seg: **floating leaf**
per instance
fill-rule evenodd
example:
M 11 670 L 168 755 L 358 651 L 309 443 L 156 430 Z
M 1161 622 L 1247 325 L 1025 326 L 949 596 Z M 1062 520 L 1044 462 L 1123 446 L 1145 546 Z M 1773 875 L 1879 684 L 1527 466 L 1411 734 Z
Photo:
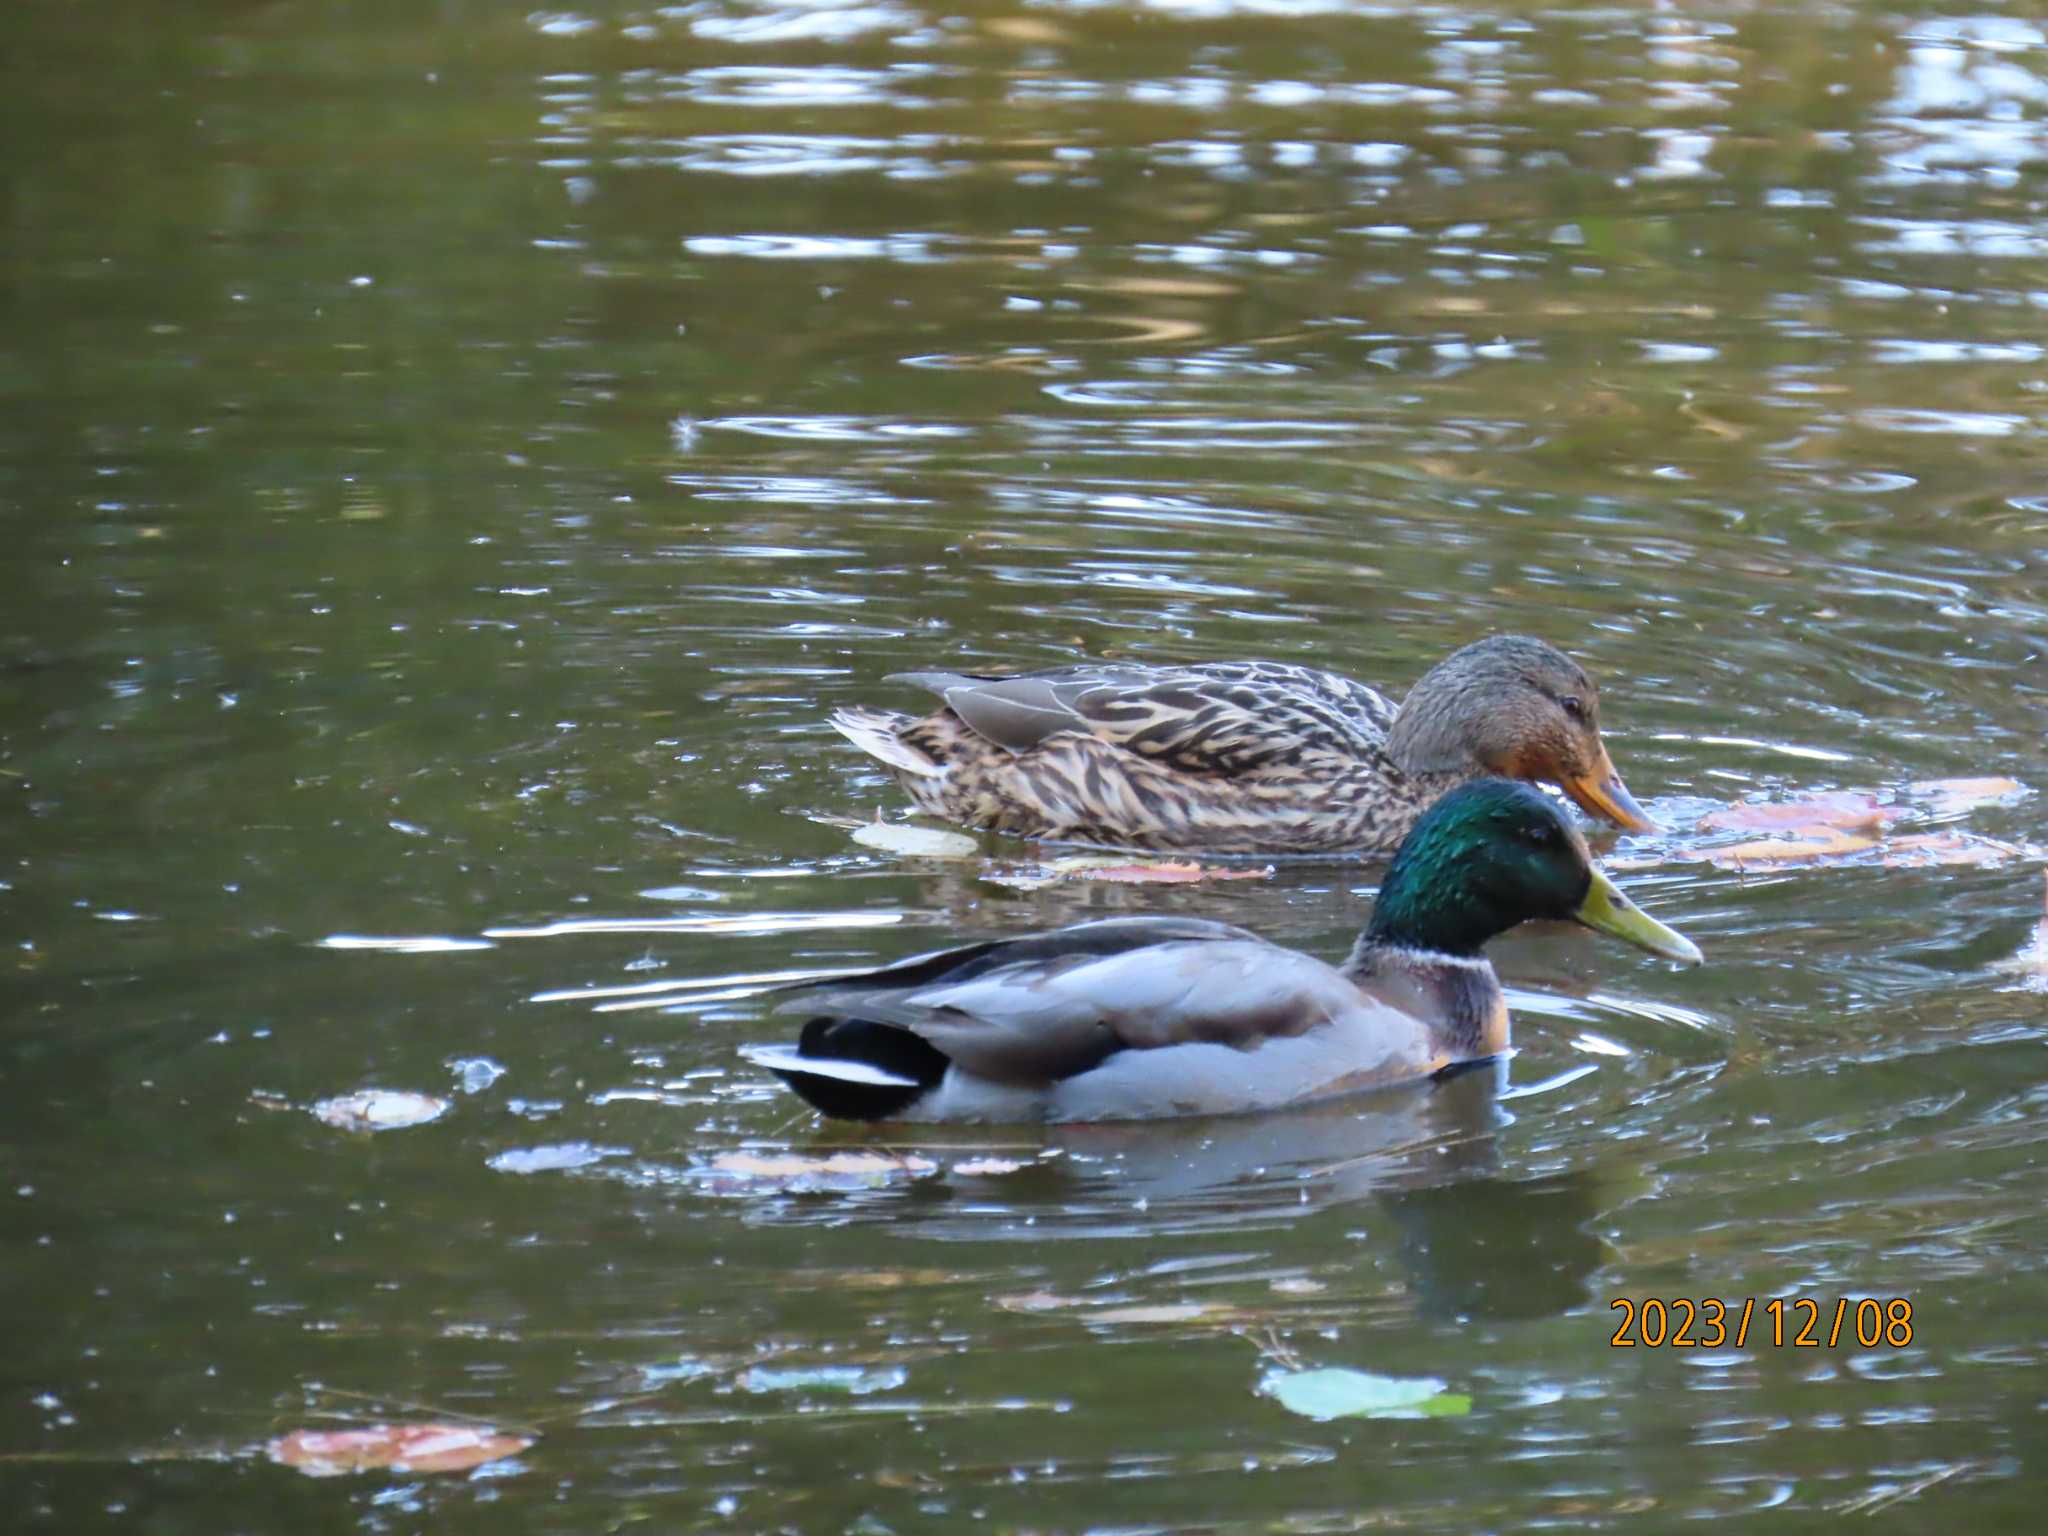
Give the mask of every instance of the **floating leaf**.
M 1902 836 L 1891 839 L 1885 845 L 1883 862 L 1886 867 L 1963 866 L 1990 866 L 2026 856 L 2027 850 L 2011 844 L 1952 831 Z
M 489 1427 L 461 1424 L 429 1423 L 400 1425 L 378 1425 L 356 1430 L 330 1431 L 299 1430 L 269 1441 L 265 1451 L 272 1461 L 318 1478 L 385 1469 L 408 1473 L 461 1472 L 519 1453 L 535 1443 L 532 1437 L 504 1434 Z
M 1717 865 L 1740 869 L 1801 864 L 1870 851 L 1878 846 L 1874 837 L 1824 831 L 1809 837 L 1790 839 L 1766 839 L 1710 850 L 1706 856 Z
M 606 1159 L 628 1155 L 628 1149 L 597 1146 L 583 1141 L 507 1150 L 488 1159 L 486 1165 L 498 1172 L 521 1174 L 572 1170 L 588 1166 Z
M 1275 1294 L 1290 1295 L 1312 1295 L 1322 1293 L 1328 1289 L 1325 1283 L 1305 1277 L 1288 1277 L 1284 1276 L 1271 1280 L 1270 1288 Z
M 1093 1324 L 1130 1325 L 1173 1324 L 1201 1321 L 1236 1321 L 1244 1316 L 1241 1309 L 1218 1303 L 1186 1302 L 1134 1304 L 1102 1307 L 1087 1299 L 1043 1291 L 997 1296 L 996 1305 L 1009 1312 L 1036 1313 L 1073 1310 L 1085 1313 L 1080 1320 Z
M 863 846 L 904 857 L 956 860 L 976 857 L 981 850 L 975 839 L 960 833 L 908 824 L 877 821 L 863 824 L 852 832 L 853 841 Z
M 768 1154 L 741 1151 L 721 1154 L 696 1170 L 713 1193 L 739 1195 L 843 1191 L 877 1188 L 898 1180 L 928 1175 L 939 1170 L 936 1162 L 917 1156 L 868 1151 L 847 1151 L 828 1155 Z
M 741 1373 L 737 1380 L 739 1387 L 752 1392 L 801 1391 L 823 1390 L 858 1396 L 895 1389 L 908 1381 L 907 1369 L 896 1367 L 833 1366 L 778 1367 L 754 1366 Z
M 1293 1413 L 1320 1421 L 1351 1417 L 1404 1419 L 1461 1416 L 1471 1412 L 1470 1395 L 1448 1392 L 1446 1382 L 1433 1378 L 1397 1378 L 1340 1367 L 1302 1370 L 1271 1369 L 1259 1379 L 1257 1390 Z
M 357 1132 L 374 1132 L 411 1127 L 433 1121 L 446 1112 L 450 1105 L 446 1099 L 402 1090 L 364 1089 L 349 1094 L 322 1100 L 311 1106 L 311 1112 L 324 1123 L 335 1128 Z
M 958 1283 L 967 1277 L 957 1270 L 942 1268 L 905 1268 L 847 1269 L 835 1265 L 815 1268 L 784 1269 L 781 1273 L 790 1284 L 841 1289 L 892 1289 Z
M 952 1171 L 958 1174 L 974 1176 L 993 1176 L 1017 1172 L 1030 1165 L 1025 1161 L 993 1157 L 983 1157 L 959 1162 L 953 1165 Z
M 1979 806 L 2018 798 L 2030 793 L 2026 786 L 2013 779 L 1997 777 L 1976 777 L 1919 781 L 1908 786 L 1908 793 L 1931 802 L 1930 808 L 1937 814 L 1946 815 L 1966 812 Z
M 1934 864 L 1990 864 L 2025 855 L 2027 850 L 1990 840 L 1949 832 L 1887 838 L 1887 828 L 1905 812 L 1864 792 L 1832 791 L 1774 803 L 1744 803 L 1714 811 L 1696 823 L 1701 830 L 1767 832 L 1785 835 L 1707 851 L 1700 856 L 1729 869 L 1805 864 L 1881 850 L 1880 862 L 1889 867 L 1915 867 Z M 2029 793 L 2025 785 L 2008 778 L 1981 777 L 1922 781 L 1907 786 L 1906 794 L 1925 803 L 1927 813 L 1949 816 Z
M 1083 877 L 1093 880 L 1133 884 L 1164 883 L 1194 883 L 1208 881 L 1271 879 L 1276 871 L 1272 865 L 1255 868 L 1243 868 L 1175 862 L 1161 862 L 1118 865 L 1089 872 Z
M 1748 871 L 1784 868 L 1875 854 L 1874 862 L 1888 868 L 1913 868 L 1937 866 L 1991 866 L 2038 855 L 2041 850 L 1955 831 L 1899 835 L 1880 841 L 1877 837 L 1825 831 L 1803 838 L 1762 840 L 1706 850 L 1689 856 L 1709 861 L 1721 867 Z
M 1825 837 L 1827 829 L 1875 831 L 1896 814 L 1867 793 L 1838 791 L 1811 795 L 1785 802 L 1736 804 L 1707 814 L 1696 824 L 1700 830 L 1810 833 Z
M 1255 867 L 1207 865 L 1184 861 L 1134 861 L 1127 855 L 1074 855 L 1038 864 L 991 871 L 982 877 L 990 882 L 1016 889 L 1030 890 L 1069 880 L 1086 880 L 1128 884 L 1183 883 L 1273 878 L 1274 866 Z
M 2025 990 L 2048 992 L 2048 870 L 2043 870 L 2044 888 L 2043 915 L 2027 942 L 2012 958 L 1997 965 L 1996 969 L 2020 977 L 2019 987 Z
M 1206 1320 L 1230 1320 L 1240 1315 L 1238 1309 L 1216 1304 L 1193 1302 L 1184 1302 L 1112 1307 L 1089 1312 L 1084 1320 L 1091 1323 L 1114 1324 L 1172 1324 Z
M 677 884 L 643 889 L 636 893 L 644 900 L 677 905 L 695 906 L 727 900 L 730 894 L 699 886 Z M 629 963 L 626 970 L 658 968 L 667 962 L 660 961 Z
M 506 1074 L 507 1069 L 501 1064 L 487 1057 L 451 1058 L 445 1065 L 455 1077 L 458 1091 L 467 1095 L 486 1091 Z
M 1025 1313 L 1040 1313 L 1086 1306 L 1083 1300 L 1046 1291 L 1035 1291 L 995 1297 L 995 1304 L 1002 1310 Z

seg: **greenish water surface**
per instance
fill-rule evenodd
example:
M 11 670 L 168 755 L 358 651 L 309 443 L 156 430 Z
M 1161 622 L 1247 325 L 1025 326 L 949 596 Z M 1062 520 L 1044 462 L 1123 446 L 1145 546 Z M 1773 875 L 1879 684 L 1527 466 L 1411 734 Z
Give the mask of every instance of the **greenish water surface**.
M 2048 988 L 2039 857 L 2048 761 L 2048 35 L 2034 7 L 1978 5 L 1121 3 L 588 5 L 20 2 L 0 66 L 0 1079 L 6 1124 L 0 1488 L 14 1528 L 60 1531 L 1659 1531 L 1714 1517 L 1760 1529 L 2039 1530 L 2048 1415 Z M 1600 842 L 1631 894 L 1708 951 L 1687 974 L 1562 927 L 1497 943 L 1518 1023 L 1505 1075 L 1260 1122 L 887 1137 L 824 1129 L 734 1052 L 781 1033 L 758 980 L 1124 910 L 1212 915 L 1333 955 L 1369 911 L 1373 867 L 1306 863 L 1223 885 L 1005 887 L 982 877 L 1035 851 L 990 839 L 977 861 L 906 861 L 852 844 L 844 825 L 903 797 L 824 723 L 835 704 L 911 701 L 882 675 L 916 665 L 1031 666 L 1086 656 L 1315 659 L 1398 691 L 1457 644 L 1499 630 L 1544 635 L 1598 675 L 1614 755 L 1669 834 Z M 1610 1300 L 1907 1298 L 1910 1343 L 1617 1349 Z M 286 1430 L 468 1416 L 537 1437 L 479 1473 L 308 1479 L 262 1456 Z M 1734 867 L 1719 807 L 1867 791 L 1944 849 Z M 1314 1366 L 1438 1381 L 1460 1413 L 1316 1422 L 1259 1388 L 1271 1372 Z M 352 1135 L 307 1110 L 370 1086 L 446 1098 L 432 1124 Z M 2030 789 L 1963 806 L 1906 787 L 1968 775 Z M 879 1145 L 905 1161 L 817 1186 L 815 1159 Z

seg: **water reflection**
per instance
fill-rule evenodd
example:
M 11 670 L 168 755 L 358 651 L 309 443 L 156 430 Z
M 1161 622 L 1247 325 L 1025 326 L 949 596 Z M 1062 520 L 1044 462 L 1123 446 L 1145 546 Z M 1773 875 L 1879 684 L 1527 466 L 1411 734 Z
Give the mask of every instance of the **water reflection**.
M 1601 1179 L 1538 1180 L 1529 1192 L 1558 1198 L 1517 1200 L 1522 1185 L 1500 1158 L 1501 1134 L 1515 1122 L 1503 1101 L 1548 1093 L 1578 1079 L 1586 1067 L 1509 1090 L 1509 1062 L 1500 1059 L 1433 1084 L 1269 1115 L 1098 1125 L 961 1128 L 940 1132 L 900 1127 L 856 1136 L 837 1126 L 786 1142 L 777 1139 L 703 1156 L 689 1168 L 645 1159 L 596 1171 L 638 1187 L 683 1187 L 735 1201 L 745 1222 L 802 1226 L 876 1222 L 920 1237 L 970 1243 L 1081 1240 L 1152 1241 L 1167 1235 L 1260 1230 L 1292 1225 L 1313 1213 L 1379 1199 L 1394 1216 L 1414 1284 L 1448 1311 L 1472 1312 L 1489 1285 L 1511 1291 L 1536 1283 L 1517 1254 L 1555 1239 L 1543 1263 L 1547 1273 L 1583 1275 L 1600 1247 L 1569 1236 L 1598 1212 L 1583 1207 Z M 542 1167 L 583 1168 L 600 1158 L 563 1153 L 557 1161 L 536 1162 L 534 1150 L 505 1154 L 522 1174 Z M 1566 1292 L 1554 1281 L 1517 1291 L 1525 1308 Z M 717 1101 L 668 1092 L 649 1096 L 674 1106 Z M 1478 1237 L 1454 1236 L 1452 1227 L 1474 1229 Z M 1468 1191 L 1426 1198 L 1433 1189 Z
M 1718 869 L 1695 834 L 1614 850 L 1716 960 L 1686 977 L 1629 967 L 1548 932 L 1502 946 L 1518 1019 L 1513 1080 L 1245 1127 L 920 1152 L 932 1170 L 862 1189 L 752 1195 L 706 1188 L 708 1159 L 834 1152 L 732 1063 L 773 978 L 872 964 L 883 950 L 1127 909 L 1220 915 L 1322 953 L 1343 946 L 1371 873 L 1291 870 L 1219 891 L 1018 892 L 869 855 L 790 811 L 868 817 L 893 794 L 822 723 L 903 667 L 1277 654 L 1395 680 L 1486 631 L 1539 632 L 1610 680 L 1617 749 L 1664 816 L 1971 774 L 2044 785 L 2043 249 L 2037 174 L 2048 52 L 2039 18 L 1930 7 L 1361 6 L 1312 0 L 1041 4 L 957 15 L 900 0 L 522 11 L 432 6 L 28 8 L 0 60 L 21 152 L 7 158 L 10 326 L 0 357 L 0 1025 L 14 1114 L 8 1302 L 25 1329 L 0 1417 L 23 1520 L 87 1532 L 169 1509 L 234 1527 L 254 1485 L 313 1524 L 792 1526 L 1566 1527 L 1777 1510 L 2023 1530 L 2043 1353 L 2041 889 L 2032 865 Z M 312 1408 L 311 1381 L 393 1403 L 551 1422 L 537 1447 L 489 1477 L 316 1485 L 230 1457 Z M 1924 1329 L 1903 1351 L 1612 1351 L 1607 1295 L 1788 1294 L 1911 1296 Z M 1465 1420 L 1312 1424 L 1253 1394 L 1259 1329 L 1331 1365 L 1456 1380 Z M 459 1090 L 432 1124 L 356 1137 L 290 1109 L 358 1090 L 440 1092 Z M 909 1373 L 864 1419 L 820 1386 L 744 1392 L 736 1371 L 777 1349 L 790 1365 Z M 1036 1292 L 1177 1312 L 1089 1323 L 995 1304 Z M 1956 824 L 2019 848 L 2043 842 L 2037 797 Z
M 1390 1191 L 1382 1199 L 1399 1232 L 1402 1262 L 1410 1270 L 1423 1315 L 1452 1322 L 1528 1320 L 1580 1310 L 1594 1303 L 1590 1278 L 1614 1256 L 1608 1246 L 1591 1228 L 1619 1198 L 1600 1169 L 1588 1169 L 1530 1179 L 1500 1177 Z

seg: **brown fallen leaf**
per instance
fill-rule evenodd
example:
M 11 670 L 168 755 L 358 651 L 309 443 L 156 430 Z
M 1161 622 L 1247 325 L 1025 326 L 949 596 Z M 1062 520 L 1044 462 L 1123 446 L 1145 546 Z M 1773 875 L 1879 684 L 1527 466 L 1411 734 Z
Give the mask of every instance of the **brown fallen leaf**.
M 487 1426 L 442 1423 L 377 1425 L 362 1429 L 334 1431 L 298 1430 L 269 1441 L 265 1448 L 270 1460 L 316 1478 L 387 1469 L 407 1473 L 461 1472 L 522 1452 L 534 1443 L 533 1437 L 501 1433 Z
M 1931 802 L 1930 809 L 1937 814 L 1956 814 L 2028 792 L 2025 786 L 2013 779 L 2000 777 L 1971 777 L 1922 781 L 1907 785 L 1909 794 Z
M 1971 866 L 1979 867 L 1999 864 L 2025 856 L 2026 850 L 2010 844 L 1957 832 L 1935 832 L 1894 837 L 1885 844 L 1883 862 L 1886 867 Z
M 1749 871 L 1807 865 L 1876 853 L 1876 862 L 1887 868 L 1921 868 L 1941 866 L 1987 867 L 2036 856 L 2037 849 L 1955 831 L 1897 835 L 1881 841 L 1875 836 L 1822 830 L 1808 837 L 1761 840 L 1701 851 L 1687 856 L 1708 861 L 1719 867 Z
M 1708 813 L 1695 824 L 1700 830 L 1786 833 L 1799 838 L 1819 838 L 1832 831 L 1878 832 L 1907 813 L 1909 808 L 1887 803 L 1875 794 L 1862 791 L 1827 791 L 1775 802 L 1743 802 Z M 1940 816 L 1950 816 L 2028 793 L 2027 787 L 2012 778 L 1972 777 L 1920 781 L 1907 785 L 1902 793 L 1920 804 L 1911 808 Z
M 1812 833 L 1821 834 L 1830 829 L 1875 831 L 1896 814 L 1867 793 L 1834 790 L 1783 802 L 1743 802 L 1707 814 L 1696 824 L 1700 830 Z
M 1739 869 L 1804 864 L 1873 850 L 1879 845 L 1873 837 L 1823 831 L 1811 837 L 1787 839 L 1764 839 L 1706 851 L 1703 856 L 1719 866 Z

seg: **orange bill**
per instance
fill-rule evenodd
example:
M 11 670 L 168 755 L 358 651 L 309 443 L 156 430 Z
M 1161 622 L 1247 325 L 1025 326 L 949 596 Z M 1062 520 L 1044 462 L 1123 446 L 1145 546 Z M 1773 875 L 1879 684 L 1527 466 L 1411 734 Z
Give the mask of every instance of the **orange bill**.
M 1559 785 L 1575 803 L 1589 813 L 1631 832 L 1661 832 L 1661 826 L 1644 811 L 1627 789 L 1604 747 L 1591 771 L 1581 776 L 1564 778 Z

